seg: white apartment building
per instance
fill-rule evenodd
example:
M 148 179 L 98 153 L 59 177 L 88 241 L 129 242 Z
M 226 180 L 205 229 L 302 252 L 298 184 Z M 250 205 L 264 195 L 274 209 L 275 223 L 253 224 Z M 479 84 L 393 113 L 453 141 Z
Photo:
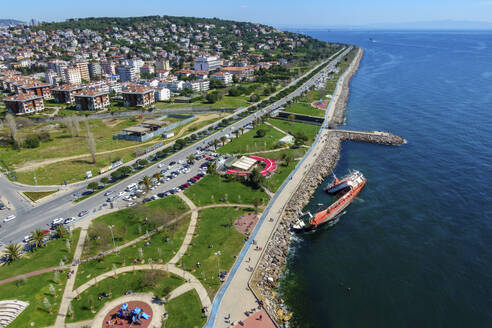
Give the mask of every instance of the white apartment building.
M 166 101 L 170 99 L 171 93 L 169 89 L 167 88 L 155 88 L 154 91 L 155 100 L 158 101 Z
M 203 70 L 204 71 L 212 71 L 217 69 L 221 67 L 222 65 L 222 61 L 217 58 L 219 57 L 213 56 L 198 56 L 195 61 L 194 64 L 194 70 L 197 71 Z
M 70 84 L 81 84 L 82 80 L 81 73 L 80 75 L 80 70 L 77 68 L 69 67 L 71 68 L 65 68 L 63 71 L 63 77 L 62 77 L 65 83 Z
M 116 73 L 120 76 L 120 80 L 123 82 L 131 82 L 135 81 L 140 77 L 139 75 L 139 71 L 136 67 L 128 65 L 120 65 L 116 67 Z
M 227 72 L 218 72 L 213 74 L 209 77 L 211 78 L 223 81 L 226 85 L 233 83 L 233 75 Z

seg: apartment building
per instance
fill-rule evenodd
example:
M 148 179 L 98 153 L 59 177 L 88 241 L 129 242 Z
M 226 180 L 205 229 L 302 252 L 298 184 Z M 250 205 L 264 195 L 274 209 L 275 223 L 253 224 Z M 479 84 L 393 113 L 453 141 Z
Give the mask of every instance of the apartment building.
M 47 83 L 43 83 L 35 80 L 31 80 L 19 86 L 18 89 L 19 93 L 31 93 L 37 96 L 41 96 L 44 99 L 51 99 L 52 97 L 51 91 L 50 87 L 51 85 Z
M 115 75 L 116 73 L 116 66 L 114 62 L 110 61 L 106 61 L 100 63 L 102 70 L 105 74 L 111 75 Z
M 97 62 L 90 62 L 88 65 L 88 67 L 90 79 L 96 79 L 102 76 L 103 72 L 101 65 L 101 63 Z
M 116 67 L 116 73 L 120 76 L 120 80 L 123 82 L 133 82 L 139 79 L 139 71 L 136 67 L 128 65 L 120 65 Z
M 151 105 L 151 104 L 155 103 L 155 97 L 153 88 L 146 86 L 133 84 L 129 84 L 122 88 L 122 94 L 124 102 L 124 106 L 142 106 L 142 107 Z
M 253 78 L 255 69 L 254 66 L 247 66 L 243 67 L 224 67 L 220 69 L 222 72 L 226 72 L 236 76 L 241 79 L 246 79 L 248 80 Z
M 171 93 L 169 89 L 167 88 L 160 88 L 158 87 L 154 89 L 154 96 L 156 101 L 166 101 L 170 99 Z
M 75 99 L 74 94 L 80 91 L 84 88 L 83 87 L 79 85 L 75 85 L 67 84 L 54 88 L 51 90 L 54 97 L 54 101 L 57 103 L 63 103 L 70 104 L 75 102 Z
M 216 79 L 222 81 L 227 85 L 233 83 L 233 75 L 227 72 L 226 72 L 220 71 L 222 72 L 217 72 L 211 75 L 210 78 L 212 79 Z
M 213 71 L 219 69 L 222 65 L 222 61 L 217 58 L 219 57 L 213 56 L 199 56 L 195 59 L 194 66 L 194 70 L 199 71 Z
M 80 72 L 81 79 L 88 82 L 90 81 L 90 76 L 88 64 L 87 62 L 79 62 L 75 64 L 75 66 Z
M 9 112 L 18 115 L 30 114 L 38 112 L 44 110 L 44 106 L 43 97 L 30 93 L 24 93 L 22 94 L 17 94 L 5 98 L 4 101 L 6 107 Z
M 100 110 L 110 106 L 110 102 L 108 93 L 100 90 L 95 90 L 87 89 L 78 92 L 74 94 L 74 97 L 77 110 L 89 110 L 91 111 L 96 110 Z
M 70 67 L 63 70 L 63 79 L 65 83 L 70 84 L 80 84 L 82 83 L 82 79 L 79 68 Z
M 155 62 L 155 69 L 163 71 L 163 70 L 167 71 L 171 70 L 171 69 L 170 65 L 169 60 L 165 59 L 157 59 Z

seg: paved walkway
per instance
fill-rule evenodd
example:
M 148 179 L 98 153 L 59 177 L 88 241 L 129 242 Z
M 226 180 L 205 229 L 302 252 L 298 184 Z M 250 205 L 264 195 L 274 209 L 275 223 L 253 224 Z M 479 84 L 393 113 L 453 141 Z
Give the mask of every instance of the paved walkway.
M 275 126 L 270 123 L 265 121 L 264 124 L 265 124 L 282 133 L 287 136 L 290 135 L 289 133 Z

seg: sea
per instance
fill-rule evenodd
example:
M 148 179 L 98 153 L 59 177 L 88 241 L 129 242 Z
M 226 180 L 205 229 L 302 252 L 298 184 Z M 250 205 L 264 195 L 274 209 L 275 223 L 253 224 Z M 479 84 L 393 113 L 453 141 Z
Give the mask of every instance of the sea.
M 294 314 L 290 327 L 334 327 L 338 328 L 373 327 L 492 327 L 492 32 L 453 31 L 310 31 L 300 31 L 321 40 L 359 45 L 365 52 L 359 69 L 351 82 L 344 128 L 370 131 L 375 130 L 389 131 L 406 138 L 407 144 L 396 147 L 350 142 L 344 142 L 335 174 L 341 176 L 354 169 L 360 170 L 367 178 L 367 184 L 359 196 L 344 212 L 333 227 L 323 227 L 313 233 L 294 236 L 286 271 L 279 290 L 287 306 Z M 322 190 L 334 177 L 329 177 L 319 187 L 307 208 L 312 211 L 326 207 L 333 199 Z

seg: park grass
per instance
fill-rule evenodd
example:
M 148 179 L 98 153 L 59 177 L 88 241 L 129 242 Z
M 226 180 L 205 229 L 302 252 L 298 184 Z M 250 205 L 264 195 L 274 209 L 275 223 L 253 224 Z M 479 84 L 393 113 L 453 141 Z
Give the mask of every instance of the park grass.
M 285 135 L 277 130 L 265 124 L 261 124 L 253 129 L 236 138 L 233 136 L 229 136 L 234 139 L 232 141 L 223 146 L 219 148 L 217 152 L 222 154 L 226 154 L 228 153 L 233 154 L 262 151 L 275 149 L 275 147 L 280 139 Z M 256 132 L 260 129 L 266 130 L 266 135 L 263 137 L 257 137 Z
M 47 268 L 59 266 L 62 259 L 66 265 L 72 261 L 73 256 L 80 234 L 80 228 L 72 231 L 71 247 L 69 252 L 66 247 L 66 239 L 68 235 L 64 238 L 54 239 L 46 243 L 44 247 L 37 248 L 30 252 L 25 253 L 21 258 L 10 263 L 6 263 L 0 266 L 0 280 L 2 280 L 35 271 Z
M 215 102 L 212 106 L 214 108 L 234 108 L 245 107 L 249 105 L 248 101 L 250 97 L 246 96 L 235 96 L 235 97 L 224 95 L 219 101 Z
M 115 277 L 108 278 L 99 282 L 85 291 L 80 296 L 80 300 L 76 298 L 72 302 L 73 318 L 67 315 L 66 322 L 76 322 L 93 319 L 95 315 L 104 305 L 107 302 L 125 295 L 126 291 L 130 290 L 133 292 L 151 292 L 156 296 L 160 298 L 165 296 L 174 289 L 184 283 L 183 279 L 169 273 L 156 270 L 148 270 L 144 271 L 139 271 L 123 273 Z M 105 292 L 112 296 L 103 298 L 99 301 L 98 296 Z M 91 301 L 93 305 L 94 314 L 91 310 Z M 154 278 L 151 278 L 152 273 L 156 275 Z
M 103 251 L 113 248 L 113 244 L 110 231 L 108 226 L 113 226 L 114 237 L 116 246 L 122 245 L 146 233 L 147 230 L 150 231 L 161 225 L 169 222 L 185 212 L 189 209 L 185 203 L 179 198 L 175 196 L 170 196 L 165 198 L 160 199 L 133 207 L 110 213 L 93 220 L 89 229 L 89 234 L 94 234 L 99 232 L 99 241 L 92 238 L 86 243 L 83 251 L 82 258 L 86 258 L 98 254 Z
M 154 263 L 168 263 L 179 249 L 184 239 L 190 220 L 190 214 L 187 217 L 168 227 L 167 227 L 145 240 L 123 249 L 118 254 L 113 253 L 104 257 L 103 261 L 95 260 L 90 261 L 80 264 L 78 270 L 74 288 L 77 288 L 96 276 L 112 270 L 113 264 L 117 267 L 132 265 L 133 259 L 138 259 L 140 264 L 143 259 L 146 264 L 151 258 Z M 142 249 L 143 256 L 141 258 L 139 249 Z M 150 241 L 150 245 L 145 246 L 146 241 Z M 159 258 L 159 248 L 162 255 Z M 165 240 L 169 237 L 169 241 Z
M 325 111 L 314 107 L 309 104 L 301 103 L 296 103 L 289 105 L 284 111 L 286 112 L 305 115 L 313 116 L 318 117 L 324 117 L 325 115 Z
M 168 313 L 168 318 L 165 324 L 165 328 L 181 328 L 185 327 L 190 328 L 199 328 L 204 326 L 206 319 L 203 315 L 202 311 L 202 306 L 198 295 L 195 290 L 191 290 L 169 301 L 166 305 L 166 310 Z
M 293 161 L 286 166 L 282 165 L 278 165 L 276 170 L 274 174 L 270 177 L 266 179 L 264 184 L 270 191 L 275 192 L 278 190 L 284 181 L 293 170 L 297 164 L 299 162 L 297 161 Z
M 59 284 L 54 282 L 54 273 L 46 273 L 21 280 L 1 285 L 0 290 L 0 300 L 10 300 L 14 299 L 29 302 L 29 305 L 8 327 L 46 327 L 54 324 L 57 315 L 67 278 L 66 272 L 59 272 Z M 44 304 L 45 297 L 51 305 L 51 314 Z M 51 294 L 49 287 L 51 283 L 55 288 L 56 296 Z
M 160 109 L 176 108 L 193 107 L 198 107 L 191 103 L 171 103 L 161 102 L 157 102 L 153 105 L 157 108 Z
M 34 191 L 29 191 L 23 192 L 28 198 L 35 202 L 36 201 L 57 192 L 59 190 L 53 190 L 51 191 L 42 191 L 38 192 Z
M 274 152 L 262 153 L 256 153 L 255 155 L 262 157 L 271 159 L 276 160 L 281 160 L 283 155 L 284 154 L 288 154 L 292 156 L 294 158 L 300 158 L 304 156 L 308 149 L 307 147 L 301 147 L 297 148 L 292 148 L 279 150 Z
M 201 206 L 213 204 L 229 203 L 252 204 L 255 198 L 259 198 L 263 200 L 263 204 L 267 202 L 269 197 L 262 189 L 254 189 L 236 180 L 228 180 L 227 178 L 216 175 L 207 175 L 197 183 L 186 189 L 184 193 L 188 197 L 194 202 L 196 206 Z
M 267 122 L 273 125 L 290 134 L 297 134 L 302 132 L 308 138 L 307 143 L 312 144 L 317 134 L 321 127 L 321 126 L 306 123 L 294 122 L 276 119 L 269 119 Z
M 236 219 L 249 210 L 237 209 L 230 207 L 220 207 L 201 210 L 199 213 L 198 222 L 196 233 L 189 248 L 179 264 L 184 269 L 192 272 L 195 277 L 200 280 L 206 289 L 212 300 L 221 284 L 218 275 L 218 269 L 221 271 L 229 271 L 233 264 L 236 256 L 244 245 L 244 236 L 236 230 L 233 224 Z M 197 261 L 201 264 L 200 268 L 197 267 Z M 215 254 L 220 250 L 220 255 Z M 212 248 L 208 247 L 212 244 Z
M 100 155 L 96 155 L 96 163 L 92 164 L 90 156 L 70 160 L 60 161 L 47 165 L 38 167 L 34 170 L 31 170 L 16 172 L 16 181 L 25 184 L 33 184 L 35 175 L 39 185 L 62 185 L 66 181 L 67 184 L 85 180 L 85 171 L 92 171 L 94 176 L 98 175 L 100 169 L 109 165 L 117 159 L 121 159 L 125 162 L 129 161 L 135 158 L 133 154 L 136 148 L 113 152 L 112 154 Z

